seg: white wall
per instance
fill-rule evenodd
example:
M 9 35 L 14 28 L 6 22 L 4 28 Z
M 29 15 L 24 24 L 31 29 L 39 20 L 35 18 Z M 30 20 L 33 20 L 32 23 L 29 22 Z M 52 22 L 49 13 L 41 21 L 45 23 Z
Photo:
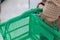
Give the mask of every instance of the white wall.
M 19 15 L 23 12 L 29 9 L 28 0 L 5 0 L 1 5 L 1 22 L 7 21 L 7 20 L 11 18 Z
M 0 15 L 1 22 L 3 22 L 11 18 L 21 14 L 23 12 L 29 9 L 29 5 L 30 3 L 30 9 L 35 8 L 36 8 L 37 4 L 42 1 L 40 0 L 4 0 L 6 1 L 2 3 L 1 6 L 1 17 Z M 31 2 L 29 2 L 29 1 L 30 1 Z
M 30 0 L 30 8 L 36 8 L 37 4 L 43 0 Z

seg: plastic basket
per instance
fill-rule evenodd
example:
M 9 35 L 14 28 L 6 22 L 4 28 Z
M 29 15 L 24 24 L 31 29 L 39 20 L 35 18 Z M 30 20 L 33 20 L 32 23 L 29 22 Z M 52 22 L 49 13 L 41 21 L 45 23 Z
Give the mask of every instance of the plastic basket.
M 33 14 L 36 12 L 42 12 L 42 9 L 40 8 L 34 8 L 36 9 L 32 9 L 25 12 L 21 15 L 11 19 L 6 22 L 0 24 L 0 33 L 1 33 L 4 40 L 60 40 L 60 33 L 56 30 L 50 27 L 50 25 L 49 25 L 46 23 L 45 23 L 43 19 L 39 18 L 37 14 Z

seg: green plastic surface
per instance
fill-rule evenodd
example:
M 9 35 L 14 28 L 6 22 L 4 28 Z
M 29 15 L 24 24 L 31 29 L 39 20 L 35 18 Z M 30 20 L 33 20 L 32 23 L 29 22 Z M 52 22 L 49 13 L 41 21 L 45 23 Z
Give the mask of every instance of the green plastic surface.
M 20 15 L 7 21 L 3 23 L 0 23 L 0 33 L 1 33 L 4 40 L 60 40 L 60 32 L 56 30 L 58 29 L 55 27 L 57 27 L 57 26 L 55 22 L 54 21 L 54 26 L 55 28 L 53 28 L 48 24 L 44 21 L 44 19 L 39 18 L 37 14 L 33 14 L 36 12 L 42 12 L 44 10 L 40 8 L 34 8 L 36 9 L 32 9 L 27 11 L 23 13 L 21 14 L 23 15 Z

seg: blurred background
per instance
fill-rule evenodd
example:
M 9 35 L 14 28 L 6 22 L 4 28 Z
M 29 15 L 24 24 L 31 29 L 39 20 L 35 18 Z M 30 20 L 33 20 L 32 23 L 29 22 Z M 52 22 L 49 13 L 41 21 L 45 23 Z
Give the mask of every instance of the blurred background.
M 1 8 L 0 13 L 0 22 L 4 22 L 7 21 L 7 20 L 19 15 L 20 15 L 24 12 L 30 9 L 35 8 L 36 8 L 37 4 L 43 0 L 0 0 L 0 8 L 1 6 L 0 10 Z M 3 40 L 2 36 L 0 34 L 0 40 Z
M 1 19 L 0 17 L 1 22 L 3 22 L 11 18 L 19 15 L 25 11 L 36 7 L 38 3 L 42 1 L 43 0 L 4 0 L 1 4 L 1 16 L 0 14 Z

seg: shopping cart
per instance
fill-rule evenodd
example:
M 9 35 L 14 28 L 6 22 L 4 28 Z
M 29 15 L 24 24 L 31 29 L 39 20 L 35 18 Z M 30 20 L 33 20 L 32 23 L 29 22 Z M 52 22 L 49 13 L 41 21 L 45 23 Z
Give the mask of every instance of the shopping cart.
M 60 40 L 60 32 L 57 31 L 56 28 L 53 28 L 48 24 L 44 21 L 45 20 L 38 17 L 38 14 L 35 14 L 35 13 L 44 11 L 40 8 L 34 8 L 36 9 L 32 9 L 25 12 L 21 15 L 11 19 L 5 22 L 0 24 L 0 32 L 4 40 L 56 40 L 54 39 L 59 40 Z M 54 22 L 55 27 L 56 27 L 56 23 Z

